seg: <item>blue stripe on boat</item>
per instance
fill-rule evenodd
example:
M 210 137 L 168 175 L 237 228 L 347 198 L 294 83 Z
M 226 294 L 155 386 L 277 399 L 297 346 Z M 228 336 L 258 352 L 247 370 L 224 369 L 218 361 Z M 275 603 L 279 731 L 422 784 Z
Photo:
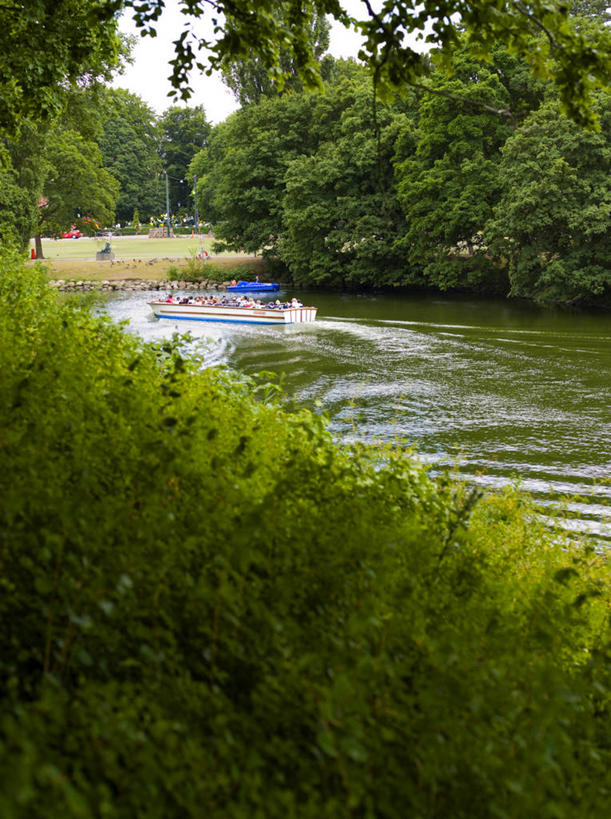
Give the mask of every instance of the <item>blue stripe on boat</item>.
M 233 318 L 223 319 L 225 318 L 188 316 L 180 314 L 173 314 L 167 315 L 159 313 L 155 313 L 156 317 L 159 318 L 187 320 L 200 321 L 212 321 L 228 323 L 264 324 L 284 324 L 289 323 L 279 320 L 265 320 L 261 321 L 253 320 L 244 320 Z

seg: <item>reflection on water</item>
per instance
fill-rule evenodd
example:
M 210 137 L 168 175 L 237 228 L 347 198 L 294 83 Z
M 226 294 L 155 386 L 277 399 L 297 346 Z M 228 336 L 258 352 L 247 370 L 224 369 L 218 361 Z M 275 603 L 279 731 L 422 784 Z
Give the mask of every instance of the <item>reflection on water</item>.
M 330 419 L 331 430 L 340 440 L 384 441 L 395 440 L 416 446 L 421 458 L 431 464 L 456 463 L 462 477 L 487 487 L 499 487 L 517 479 L 543 503 L 557 502 L 565 496 L 580 495 L 567 503 L 567 513 L 576 519 L 565 525 L 611 537 L 609 510 L 611 496 L 609 387 L 611 370 L 611 321 L 608 315 L 552 311 L 508 302 L 399 296 L 352 296 L 299 292 L 303 302 L 317 304 L 319 317 L 315 324 L 278 327 L 198 323 L 154 319 L 146 303 L 151 293 L 137 293 L 112 297 L 105 308 L 115 320 L 130 320 L 129 329 L 147 340 L 159 340 L 188 330 L 204 353 L 207 365 L 227 364 L 248 374 L 266 370 L 281 374 L 286 394 L 300 405 L 315 408 L 320 403 Z

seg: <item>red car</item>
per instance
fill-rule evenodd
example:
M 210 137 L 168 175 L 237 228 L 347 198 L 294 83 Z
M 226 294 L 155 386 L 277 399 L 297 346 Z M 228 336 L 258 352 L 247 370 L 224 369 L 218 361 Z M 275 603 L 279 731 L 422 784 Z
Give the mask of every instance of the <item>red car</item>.
M 62 238 L 72 238 L 76 239 L 82 237 L 82 233 L 78 230 L 74 228 L 71 229 L 71 230 L 62 234 Z

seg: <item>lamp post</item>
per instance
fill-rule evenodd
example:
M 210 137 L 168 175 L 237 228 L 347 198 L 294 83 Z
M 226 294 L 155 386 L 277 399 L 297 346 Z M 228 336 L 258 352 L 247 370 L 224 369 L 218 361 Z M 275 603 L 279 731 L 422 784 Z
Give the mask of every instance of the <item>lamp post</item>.
M 165 181 L 166 203 L 166 215 L 167 235 L 168 239 L 170 236 L 170 218 L 169 195 L 169 188 L 168 175 L 166 171 L 165 176 Z
M 197 199 L 197 176 L 194 176 L 194 185 L 193 189 L 194 201 L 194 213 L 196 232 L 199 240 L 199 221 Z
M 166 206 L 166 214 L 167 236 L 169 239 L 170 235 L 170 217 L 169 194 L 169 176 L 167 172 L 168 171 L 164 171 L 165 175 Z M 183 184 L 185 180 L 182 178 L 180 179 L 172 176 L 171 178 Z

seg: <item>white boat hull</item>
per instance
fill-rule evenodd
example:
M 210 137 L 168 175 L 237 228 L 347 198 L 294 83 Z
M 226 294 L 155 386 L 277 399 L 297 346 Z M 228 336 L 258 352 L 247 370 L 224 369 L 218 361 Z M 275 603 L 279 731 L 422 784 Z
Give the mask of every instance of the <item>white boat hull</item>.
M 316 321 L 317 307 L 293 307 L 278 309 L 273 309 L 262 307 L 237 307 L 196 304 L 175 304 L 157 301 L 147 302 L 157 318 L 189 320 L 196 321 L 208 321 L 255 324 L 284 325 Z

